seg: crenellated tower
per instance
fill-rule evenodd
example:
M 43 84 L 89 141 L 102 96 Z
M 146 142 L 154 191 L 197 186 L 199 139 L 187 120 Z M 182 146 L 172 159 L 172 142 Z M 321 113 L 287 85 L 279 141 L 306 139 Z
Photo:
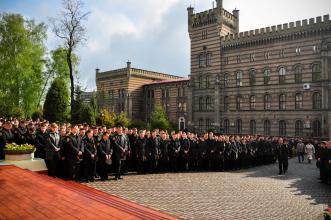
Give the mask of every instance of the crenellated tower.
M 190 78 L 191 76 L 190 90 L 191 94 L 188 101 L 190 107 L 188 114 L 190 118 L 188 124 L 192 126 L 194 130 L 202 130 L 197 127 L 199 123 L 196 119 L 200 120 L 200 127 L 203 120 L 203 129 L 210 128 L 219 120 L 219 98 L 218 80 L 221 70 L 221 37 L 237 34 L 239 31 L 239 10 L 235 10 L 231 13 L 223 8 L 223 0 L 216 0 L 216 5 L 217 6 L 205 11 L 196 13 L 193 7 L 187 8 L 188 14 L 188 30 L 191 42 L 191 65 Z

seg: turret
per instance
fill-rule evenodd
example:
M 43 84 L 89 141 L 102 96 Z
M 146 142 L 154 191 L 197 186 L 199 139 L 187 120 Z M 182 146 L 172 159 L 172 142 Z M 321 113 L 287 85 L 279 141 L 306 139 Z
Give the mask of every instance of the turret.
M 193 20 L 192 18 L 194 14 L 194 8 L 190 6 L 190 7 L 187 8 L 188 14 L 188 31 L 190 34 L 191 30 L 193 24 Z
M 222 9 L 223 7 L 223 0 L 216 0 L 216 6 L 218 9 Z
M 239 10 L 235 9 L 234 9 L 232 13 L 233 13 L 234 17 L 236 17 L 237 21 L 236 19 L 236 23 L 235 27 L 236 33 L 239 33 Z

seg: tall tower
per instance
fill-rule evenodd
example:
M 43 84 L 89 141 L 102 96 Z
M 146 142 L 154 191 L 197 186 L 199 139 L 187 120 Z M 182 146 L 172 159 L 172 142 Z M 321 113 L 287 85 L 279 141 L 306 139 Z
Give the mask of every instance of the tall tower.
M 203 131 L 215 128 L 216 130 L 219 123 L 220 114 L 219 105 L 219 91 L 218 80 L 221 73 L 221 37 L 230 34 L 238 33 L 239 29 L 239 11 L 237 10 L 233 14 L 223 9 L 223 0 L 216 0 L 216 7 L 202 12 L 196 13 L 194 12 L 194 8 L 190 7 L 187 9 L 188 13 L 188 30 L 191 42 L 191 68 L 190 75 L 191 79 L 189 91 L 190 92 L 188 101 L 189 111 L 188 126 L 197 131 Z

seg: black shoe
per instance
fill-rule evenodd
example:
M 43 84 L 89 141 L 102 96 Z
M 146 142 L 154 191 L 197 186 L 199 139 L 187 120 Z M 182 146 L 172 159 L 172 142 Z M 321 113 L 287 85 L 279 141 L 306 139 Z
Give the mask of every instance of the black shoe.
M 118 179 L 122 180 L 123 178 L 122 177 L 118 177 Z
M 280 172 L 279 173 L 278 175 L 282 175 L 284 173 Z

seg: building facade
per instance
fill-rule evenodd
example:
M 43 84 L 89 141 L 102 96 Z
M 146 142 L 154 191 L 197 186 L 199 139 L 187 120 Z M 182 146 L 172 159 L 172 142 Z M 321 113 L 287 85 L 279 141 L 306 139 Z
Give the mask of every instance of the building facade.
M 131 67 L 131 62 L 127 62 L 127 67 L 110 71 L 102 72 L 98 69 L 96 69 L 96 74 L 97 96 L 99 109 L 104 109 L 110 112 L 114 112 L 117 114 L 124 112 L 129 119 L 145 120 L 144 112 L 145 104 L 145 97 L 143 91 L 143 86 L 150 83 L 183 79 L 182 77 L 140 69 Z
M 188 7 L 188 31 L 191 43 L 191 68 L 189 78 L 185 79 L 173 76 L 165 76 L 141 81 L 136 85 L 138 101 L 131 108 L 129 104 L 124 110 L 129 116 L 138 117 L 142 111 L 146 122 L 155 106 L 160 104 L 166 111 L 170 119 L 186 128 L 199 132 L 210 130 L 230 134 L 256 134 L 278 136 L 322 137 L 327 138 L 331 137 L 331 42 L 331 22 L 328 15 L 307 20 L 299 21 L 239 33 L 239 9 L 229 12 L 224 9 L 222 0 L 216 0 L 216 7 L 196 14 L 193 7 Z M 107 84 L 107 90 L 118 90 L 124 82 L 116 80 L 108 74 L 113 85 Z M 98 90 L 104 91 L 100 79 L 107 76 L 97 73 L 97 80 Z M 101 99 L 101 105 L 116 107 L 112 102 L 106 99 Z M 137 110 L 139 115 L 133 115 Z M 123 73 L 128 70 L 119 70 Z

